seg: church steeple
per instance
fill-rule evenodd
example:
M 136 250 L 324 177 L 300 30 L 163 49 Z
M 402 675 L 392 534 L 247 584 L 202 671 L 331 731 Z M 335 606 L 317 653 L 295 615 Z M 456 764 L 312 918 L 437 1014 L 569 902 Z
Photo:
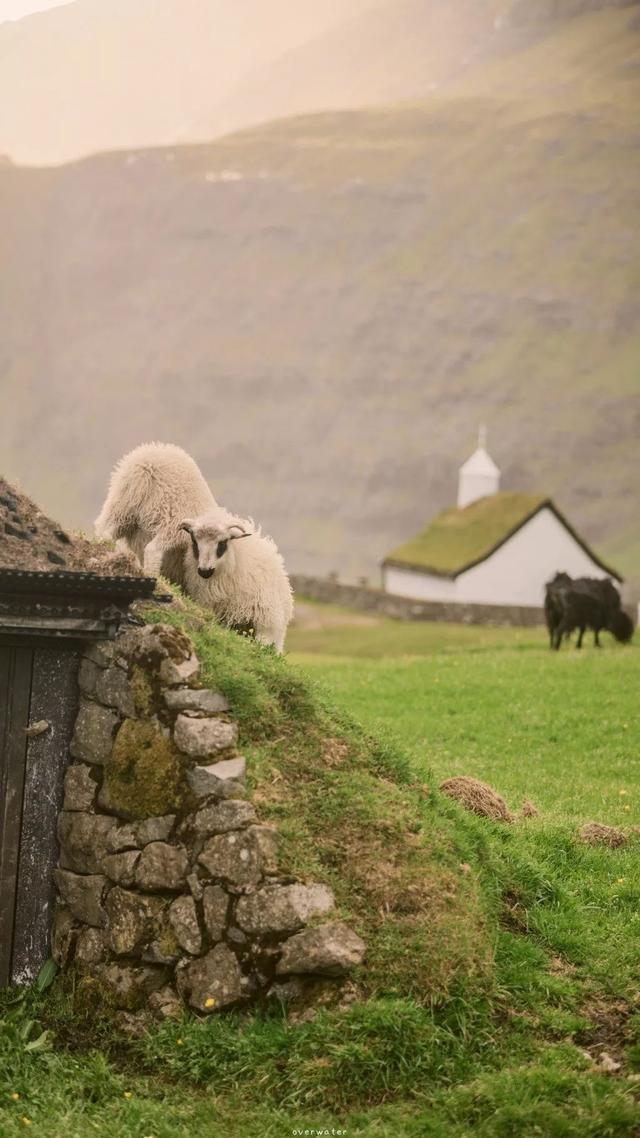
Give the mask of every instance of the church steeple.
M 479 427 L 478 446 L 472 456 L 460 467 L 459 476 L 457 506 L 462 508 L 483 497 L 495 494 L 499 491 L 500 483 L 500 471 L 486 450 L 487 438 L 487 432 L 485 424 Z

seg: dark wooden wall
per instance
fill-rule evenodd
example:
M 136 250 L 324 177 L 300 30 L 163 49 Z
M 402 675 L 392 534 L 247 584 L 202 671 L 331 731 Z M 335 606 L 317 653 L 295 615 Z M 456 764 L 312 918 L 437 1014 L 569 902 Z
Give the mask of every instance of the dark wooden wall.
M 56 822 L 62 803 L 64 774 L 68 760 L 68 747 L 77 705 L 77 675 L 80 654 L 72 644 L 38 645 L 0 643 L 0 984 L 31 982 L 50 953 L 50 931 L 53 902 L 53 870 L 57 861 Z M 28 726 L 45 720 L 49 725 L 46 731 L 31 737 L 25 732 Z

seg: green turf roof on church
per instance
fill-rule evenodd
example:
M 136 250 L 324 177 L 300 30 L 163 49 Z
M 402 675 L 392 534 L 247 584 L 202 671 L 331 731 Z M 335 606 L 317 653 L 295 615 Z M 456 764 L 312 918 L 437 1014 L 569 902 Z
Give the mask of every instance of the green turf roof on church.
M 548 498 L 541 495 L 517 492 L 501 492 L 476 500 L 466 507 L 446 509 L 415 537 L 394 550 L 384 559 L 383 566 L 417 569 L 442 576 L 455 577 L 488 557 L 544 506 L 548 506 L 595 562 L 608 572 L 617 577 L 586 545 Z

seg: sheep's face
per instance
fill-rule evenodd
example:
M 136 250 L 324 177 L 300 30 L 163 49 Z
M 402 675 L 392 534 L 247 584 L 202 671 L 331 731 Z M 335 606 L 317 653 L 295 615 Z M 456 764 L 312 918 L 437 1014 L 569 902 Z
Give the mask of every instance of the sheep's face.
M 204 579 L 209 579 L 217 573 L 232 570 L 234 560 L 233 543 L 239 539 L 251 536 L 251 532 L 236 524 L 219 525 L 205 518 L 184 521 L 179 528 L 186 532 L 190 538 L 193 557 L 197 566 L 197 573 Z

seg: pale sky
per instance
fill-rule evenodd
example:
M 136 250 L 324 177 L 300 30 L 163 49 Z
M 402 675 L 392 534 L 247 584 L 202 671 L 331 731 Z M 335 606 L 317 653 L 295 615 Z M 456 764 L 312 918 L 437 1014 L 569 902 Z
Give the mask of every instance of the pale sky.
M 58 6 L 70 0 L 0 0 L 0 22 L 7 20 L 18 19 L 35 11 L 39 11 Z

